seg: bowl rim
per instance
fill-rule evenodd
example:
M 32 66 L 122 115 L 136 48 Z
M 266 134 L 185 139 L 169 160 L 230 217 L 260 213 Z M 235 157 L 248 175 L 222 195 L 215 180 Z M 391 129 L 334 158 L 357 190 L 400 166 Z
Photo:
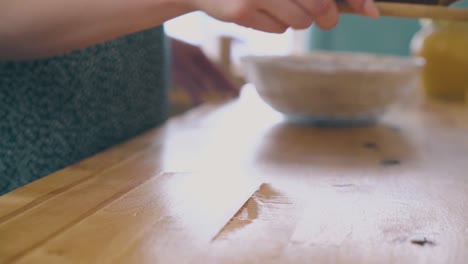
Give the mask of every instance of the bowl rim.
M 341 72 L 383 72 L 387 73 L 396 72 L 400 72 L 413 69 L 421 69 L 425 66 L 426 62 L 424 58 L 416 56 L 412 56 L 392 55 L 363 52 L 337 51 L 314 51 L 301 54 L 273 55 L 246 55 L 239 58 L 244 67 L 252 64 L 261 66 L 266 65 L 270 67 L 288 69 L 293 69 L 300 72 L 328 72 L 332 73 Z M 295 60 L 303 60 L 303 62 L 312 63 L 305 67 L 291 67 L 292 63 L 275 63 L 275 62 L 287 60 L 291 62 Z M 361 59 L 363 65 L 370 65 L 367 67 L 351 67 L 348 62 L 352 62 L 354 58 Z M 368 67 L 371 65 L 378 65 L 378 60 L 393 61 L 395 65 L 390 65 L 387 63 L 386 67 Z M 326 58 L 337 59 L 327 61 L 319 58 Z M 335 66 L 333 67 L 322 67 L 326 64 Z M 369 63 L 363 62 L 366 58 L 369 58 Z M 316 62 L 313 62 L 313 59 L 320 59 Z

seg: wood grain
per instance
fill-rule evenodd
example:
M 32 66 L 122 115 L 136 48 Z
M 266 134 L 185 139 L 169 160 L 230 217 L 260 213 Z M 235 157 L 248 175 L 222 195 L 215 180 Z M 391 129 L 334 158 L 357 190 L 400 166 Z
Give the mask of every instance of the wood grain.
M 0 224 L 0 263 L 410 263 L 465 263 L 468 256 L 468 107 L 443 105 L 426 102 L 392 111 L 376 126 L 345 128 L 317 128 L 285 123 L 278 114 L 263 104 L 247 86 L 240 99 L 216 105 L 208 105 L 171 120 L 164 126 L 0 198 L 4 220 Z
M 51 175 L 40 181 L 32 183 L 16 190 L 14 194 L 5 194 L 0 201 L 0 224 L 22 213 L 27 210 L 44 202 L 68 190 L 74 186 L 119 163 L 145 149 L 158 146 L 158 139 L 157 135 L 161 131 L 151 131 L 135 139 L 98 154 L 91 158 L 82 161 L 76 164 Z M 63 175 L 68 175 L 64 179 Z
M 158 164 L 155 159 L 157 150 L 153 150 L 152 154 L 144 155 L 142 154 L 135 156 L 133 160 L 124 162 L 118 166 L 81 183 L 49 200 L 30 209 L 11 220 L 0 224 L 0 262 L 15 260 L 19 258 L 26 252 L 39 246 L 46 241 L 58 235 L 65 230 L 76 224 L 112 202 L 150 178 L 160 173 Z
M 209 242 L 215 235 L 236 212 L 238 204 L 244 204 L 259 186 L 253 181 L 248 181 L 240 179 L 227 179 L 214 174 L 210 177 L 196 175 L 188 173 L 167 173 L 146 182 L 102 209 L 91 215 L 60 236 L 51 240 L 19 261 L 19 263 L 36 263 L 44 261 L 48 263 L 62 263 L 78 259 L 82 262 L 111 263 L 121 262 L 132 263 L 143 263 L 149 260 L 153 262 L 167 262 L 170 254 L 174 258 L 173 250 L 183 248 L 187 250 L 200 244 Z M 191 189 L 198 185 L 204 185 L 204 192 L 193 192 Z M 212 210 L 220 208 L 221 204 L 227 210 Z M 84 250 L 87 254 L 83 255 Z

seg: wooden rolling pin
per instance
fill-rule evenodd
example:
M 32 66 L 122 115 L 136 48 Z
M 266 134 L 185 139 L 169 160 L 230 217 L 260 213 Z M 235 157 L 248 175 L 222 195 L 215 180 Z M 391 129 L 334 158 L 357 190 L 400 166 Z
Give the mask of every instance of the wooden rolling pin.
M 449 7 L 449 5 L 455 2 L 454 0 L 438 0 L 440 1 L 432 0 L 377 0 L 376 4 L 382 16 L 392 17 L 415 18 L 427 18 L 441 20 L 466 21 L 468 22 L 468 8 L 457 8 Z M 356 12 L 346 3 L 342 0 L 339 0 L 338 5 L 339 11 L 342 13 L 355 14 Z

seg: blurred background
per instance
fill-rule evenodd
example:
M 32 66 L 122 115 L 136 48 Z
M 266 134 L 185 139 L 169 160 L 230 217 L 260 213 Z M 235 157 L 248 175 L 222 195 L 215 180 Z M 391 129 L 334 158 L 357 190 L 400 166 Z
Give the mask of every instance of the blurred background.
M 413 19 L 382 17 L 376 20 L 362 16 L 342 14 L 339 23 L 334 29 L 325 31 L 313 26 L 306 30 L 289 30 L 283 34 L 269 34 L 228 23 L 218 21 L 201 12 L 194 12 L 172 20 L 165 24 L 166 31 L 169 36 L 197 49 L 199 54 L 182 52 L 185 48 L 173 50 L 176 60 L 173 60 L 173 71 L 178 75 L 174 77 L 173 105 L 180 105 L 182 110 L 190 108 L 208 100 L 236 96 L 239 89 L 247 82 L 239 59 L 245 55 L 298 55 L 318 51 L 334 51 L 359 52 L 400 56 L 416 56 L 424 58 L 426 63 L 421 76 L 423 90 L 429 97 L 455 103 L 468 101 L 468 76 L 466 72 L 468 65 L 468 22 L 435 21 L 424 19 Z M 468 0 L 462 0 L 451 7 L 468 8 Z M 204 63 L 200 63 L 200 56 L 203 56 Z M 190 70 L 180 70 L 185 67 Z M 187 60 L 190 56 L 192 61 Z
M 383 18 L 377 20 L 353 15 L 342 15 L 338 25 L 334 30 L 324 31 L 314 26 L 307 30 L 289 30 L 282 35 L 264 33 L 238 26 L 230 23 L 226 23 L 215 20 L 201 12 L 195 12 L 170 21 L 165 24 L 168 35 L 201 47 L 206 54 L 214 61 L 220 64 L 234 75 L 239 75 L 239 58 L 245 54 L 256 55 L 264 54 L 268 55 L 275 54 L 279 55 L 301 53 L 317 50 L 346 51 L 357 51 L 383 54 L 409 56 L 410 52 L 410 43 L 412 38 L 421 28 L 419 21 L 415 19 Z

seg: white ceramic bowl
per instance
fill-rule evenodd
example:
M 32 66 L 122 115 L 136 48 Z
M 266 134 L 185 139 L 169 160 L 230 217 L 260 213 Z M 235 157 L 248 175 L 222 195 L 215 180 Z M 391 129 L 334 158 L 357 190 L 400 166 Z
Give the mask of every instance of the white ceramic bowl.
M 330 52 L 313 52 L 313 53 L 301 56 L 249 56 L 242 58 L 243 65 L 247 80 L 255 86 L 260 96 L 268 105 L 295 121 L 335 123 L 365 123 L 374 122 L 391 106 L 414 93 L 418 87 L 421 69 L 424 64 L 424 59 L 409 57 L 401 57 L 360 53 Z

